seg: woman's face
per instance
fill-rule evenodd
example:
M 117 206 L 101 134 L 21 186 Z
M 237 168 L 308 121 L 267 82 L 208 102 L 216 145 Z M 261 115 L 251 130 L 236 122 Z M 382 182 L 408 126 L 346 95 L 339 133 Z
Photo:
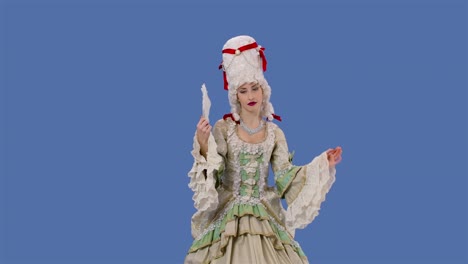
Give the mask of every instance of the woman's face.
M 246 111 L 260 114 L 260 110 L 262 106 L 263 98 L 263 90 L 258 83 L 253 82 L 251 83 L 247 83 L 240 86 L 237 90 L 237 97 L 239 102 L 241 106 L 242 111 Z

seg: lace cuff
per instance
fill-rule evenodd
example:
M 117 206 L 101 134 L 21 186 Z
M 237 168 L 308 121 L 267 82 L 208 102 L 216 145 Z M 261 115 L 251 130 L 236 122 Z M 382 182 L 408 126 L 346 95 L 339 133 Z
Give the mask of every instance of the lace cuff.
M 289 205 L 286 212 L 286 226 L 287 228 L 293 236 L 297 228 L 302 229 L 312 222 L 319 213 L 321 203 L 325 200 L 325 197 L 335 180 L 335 168 L 329 168 L 326 151 L 312 160 L 312 162 L 302 168 L 296 177 L 305 176 L 305 182 L 301 190 L 293 201 Z
M 188 175 L 190 178 L 189 186 L 194 193 L 193 197 L 195 208 L 199 211 L 207 211 L 215 209 L 218 204 L 218 194 L 216 188 L 217 173 L 222 166 L 223 160 L 221 156 L 217 152 L 217 146 L 212 134 L 209 135 L 207 156 L 206 160 L 200 153 L 200 146 L 195 134 L 194 138 L 193 149 L 191 153 L 194 158 L 194 163 Z

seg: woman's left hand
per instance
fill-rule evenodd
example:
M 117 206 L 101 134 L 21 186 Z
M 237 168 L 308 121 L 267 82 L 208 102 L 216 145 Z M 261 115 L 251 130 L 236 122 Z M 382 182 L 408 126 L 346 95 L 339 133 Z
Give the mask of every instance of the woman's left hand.
M 341 158 L 342 152 L 342 148 L 338 146 L 334 149 L 329 149 L 325 152 L 327 152 L 327 158 L 329 162 L 329 167 L 333 167 L 337 165 L 337 164 L 341 162 L 342 156 Z

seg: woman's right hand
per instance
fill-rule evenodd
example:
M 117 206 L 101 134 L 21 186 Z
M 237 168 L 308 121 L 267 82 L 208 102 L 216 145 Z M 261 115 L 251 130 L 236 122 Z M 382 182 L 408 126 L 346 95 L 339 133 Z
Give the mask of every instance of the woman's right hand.
M 202 155 L 206 157 L 206 153 L 208 149 L 208 140 L 211 130 L 211 126 L 206 118 L 202 116 L 199 121 L 197 125 L 197 131 L 196 133 L 198 142 L 200 146 L 200 151 Z

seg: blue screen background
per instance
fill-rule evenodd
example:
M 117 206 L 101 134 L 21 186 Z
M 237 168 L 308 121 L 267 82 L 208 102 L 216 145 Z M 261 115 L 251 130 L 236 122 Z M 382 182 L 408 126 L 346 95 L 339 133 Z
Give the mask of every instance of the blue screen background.
M 181 263 L 191 243 L 190 218 L 195 211 L 187 174 L 194 162 L 190 154 L 196 124 L 201 114 L 201 85 L 205 83 L 212 102 L 210 117 L 212 124 L 230 110 L 218 66 L 221 61 L 221 49 L 227 39 L 240 34 L 252 35 L 265 49 L 268 65 L 265 75 L 272 89 L 271 101 L 283 121 L 278 123 L 286 134 L 290 151 L 295 150 L 294 164 L 304 165 L 329 147 L 342 146 L 343 162 L 337 166 L 337 179 L 315 221 L 305 229 L 296 231 L 296 238 L 312 263 L 329 264 L 354 263 L 467 264 L 468 185 L 467 2 L 457 0 L 390 0 L 268 1 L 157 1 L 131 0 L 37 1 L 1 1 L 0 14 L 0 264 L 70 264 L 93 263 L 126 264 Z

